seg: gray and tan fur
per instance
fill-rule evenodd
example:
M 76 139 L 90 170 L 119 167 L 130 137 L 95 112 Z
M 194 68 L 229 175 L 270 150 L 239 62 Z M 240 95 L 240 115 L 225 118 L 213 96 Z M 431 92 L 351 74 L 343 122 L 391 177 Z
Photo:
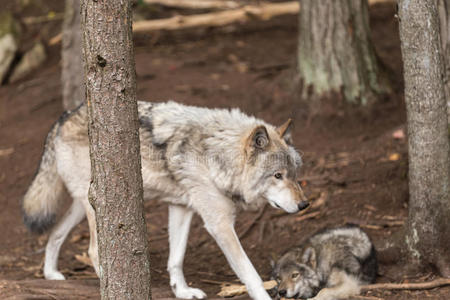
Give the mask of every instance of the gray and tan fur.
M 305 243 L 286 252 L 277 262 L 274 267 L 272 277 L 278 281 L 277 289 L 279 297 L 321 300 L 344 299 L 352 295 L 358 295 L 360 291 L 359 285 L 371 283 L 375 280 L 377 272 L 377 262 L 374 247 L 366 233 L 356 226 L 352 225 L 325 230 L 313 235 Z
M 200 214 L 206 228 L 219 245 L 232 268 L 246 286 L 252 299 L 271 299 L 263 287 L 261 279 L 241 246 L 234 229 L 235 214 L 238 208 L 257 208 L 267 203 L 294 214 L 308 205 L 296 178 L 297 171 L 301 163 L 300 157 L 293 147 L 291 137 L 291 123 L 287 122 L 278 128 L 253 117 L 247 116 L 238 110 L 210 109 L 188 106 L 172 102 L 153 104 L 139 101 L 140 133 L 144 195 L 146 199 L 158 199 L 169 203 L 169 240 L 170 248 L 168 268 L 172 290 L 178 298 L 206 298 L 204 291 L 187 286 L 182 268 L 191 219 L 194 212 Z M 87 216 L 90 232 L 89 255 L 98 274 L 98 258 L 95 214 L 88 201 L 88 191 L 90 179 L 90 165 L 87 129 L 87 111 L 85 105 L 65 115 L 57 122 L 48 135 L 41 163 L 37 173 L 23 200 L 24 221 L 32 231 L 41 232 L 50 227 L 56 215 L 62 188 L 66 187 L 73 199 L 72 206 L 53 229 L 46 247 L 44 273 L 46 279 L 65 279 L 57 267 L 59 249 L 70 231 Z

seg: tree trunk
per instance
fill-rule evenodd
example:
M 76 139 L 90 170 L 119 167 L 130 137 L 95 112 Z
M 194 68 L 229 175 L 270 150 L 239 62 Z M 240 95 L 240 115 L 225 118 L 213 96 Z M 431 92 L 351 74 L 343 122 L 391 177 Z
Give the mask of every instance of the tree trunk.
M 450 0 L 439 0 L 439 13 L 440 23 L 441 43 L 443 52 L 445 67 L 445 88 L 447 104 L 447 110 L 448 122 L 450 125 Z
M 150 278 L 150 269 L 147 233 L 143 212 L 143 189 L 142 185 L 138 117 L 136 95 L 136 81 L 131 22 L 131 1 L 82 0 L 83 47 L 85 62 L 87 104 L 89 115 L 89 134 L 91 161 L 91 185 L 89 191 L 89 200 L 95 210 L 99 245 L 101 299 L 151 299 Z
M 66 0 L 65 5 L 65 13 L 62 32 L 62 47 L 61 51 L 62 61 L 62 82 L 63 106 L 65 110 L 71 110 L 79 106 L 85 99 L 84 74 L 82 53 L 80 15 L 80 0 Z
M 406 232 L 406 243 L 410 261 L 421 266 L 431 264 L 444 276 L 450 276 L 450 252 L 448 248 L 450 244 L 450 191 L 450 169 L 448 128 L 443 78 L 445 72 L 442 62 L 437 1 L 404 0 L 399 2 L 399 12 L 401 47 L 404 65 L 405 91 L 405 99 L 407 107 L 409 165 L 409 188 L 410 192 L 409 209 L 409 216 Z
M 341 92 L 345 100 L 351 103 L 365 104 L 375 99 L 377 95 L 390 91 L 390 86 L 381 69 L 370 38 L 368 7 L 367 0 L 330 1 L 326 0 L 300 0 L 298 58 L 298 69 L 299 77 L 304 87 L 303 91 L 308 91 L 308 95 L 304 92 L 302 97 L 317 98 L 333 92 Z

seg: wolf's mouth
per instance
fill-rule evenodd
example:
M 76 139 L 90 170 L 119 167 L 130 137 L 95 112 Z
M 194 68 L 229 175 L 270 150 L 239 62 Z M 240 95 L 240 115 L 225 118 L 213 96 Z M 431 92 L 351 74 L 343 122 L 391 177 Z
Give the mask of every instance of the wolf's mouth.
M 271 200 L 267 199 L 271 206 L 273 206 L 273 207 L 278 209 L 282 209 L 277 203 Z

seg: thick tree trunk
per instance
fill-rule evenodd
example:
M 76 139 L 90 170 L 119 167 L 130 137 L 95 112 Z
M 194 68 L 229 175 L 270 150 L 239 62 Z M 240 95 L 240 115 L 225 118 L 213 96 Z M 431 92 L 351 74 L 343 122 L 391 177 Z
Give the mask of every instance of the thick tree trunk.
M 345 100 L 352 103 L 364 104 L 375 99 L 377 95 L 389 91 L 389 84 L 382 72 L 370 38 L 368 7 L 367 0 L 330 1 L 326 0 L 300 0 L 298 58 L 298 72 L 305 91 L 309 90 L 309 95 L 303 94 L 311 98 L 321 97 L 331 92 L 341 92 Z
M 448 248 L 450 244 L 450 190 L 450 168 L 448 128 L 444 87 L 444 70 L 442 62 L 437 1 L 430 0 L 405 0 L 399 2 L 399 13 L 401 45 L 404 64 L 405 90 L 405 98 L 407 106 L 409 162 L 409 188 L 410 192 L 408 224 L 406 230 L 406 244 L 408 249 L 410 261 L 420 265 L 433 264 L 443 276 L 450 276 L 450 252 Z
M 443 51 L 444 60 L 445 66 L 445 89 L 446 93 L 447 107 L 448 122 L 450 125 L 450 0 L 439 0 L 439 13 L 440 23 L 441 43 Z
M 62 47 L 61 51 L 62 61 L 62 82 L 63 106 L 65 110 L 71 110 L 83 103 L 85 99 L 84 74 L 81 39 L 80 10 L 80 0 L 65 0 L 65 13 L 62 34 Z
M 131 21 L 131 1 L 82 0 L 83 49 L 86 65 L 86 92 L 89 117 L 89 133 L 91 160 L 91 184 L 88 197 L 95 210 L 99 245 L 101 294 L 103 299 L 151 299 L 149 254 L 146 228 L 143 212 L 143 189 L 142 185 L 138 117 L 136 95 L 136 83 Z

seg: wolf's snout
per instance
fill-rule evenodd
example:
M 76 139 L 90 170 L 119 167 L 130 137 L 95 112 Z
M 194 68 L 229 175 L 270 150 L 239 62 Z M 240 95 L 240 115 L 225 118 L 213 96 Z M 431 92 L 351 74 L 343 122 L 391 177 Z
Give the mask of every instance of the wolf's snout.
M 310 205 L 309 202 L 305 201 L 301 201 L 298 205 L 299 212 L 300 211 L 301 211 L 305 209 Z
M 284 288 L 283 290 L 279 290 L 278 293 L 281 297 L 285 297 L 287 293 L 287 292 Z

